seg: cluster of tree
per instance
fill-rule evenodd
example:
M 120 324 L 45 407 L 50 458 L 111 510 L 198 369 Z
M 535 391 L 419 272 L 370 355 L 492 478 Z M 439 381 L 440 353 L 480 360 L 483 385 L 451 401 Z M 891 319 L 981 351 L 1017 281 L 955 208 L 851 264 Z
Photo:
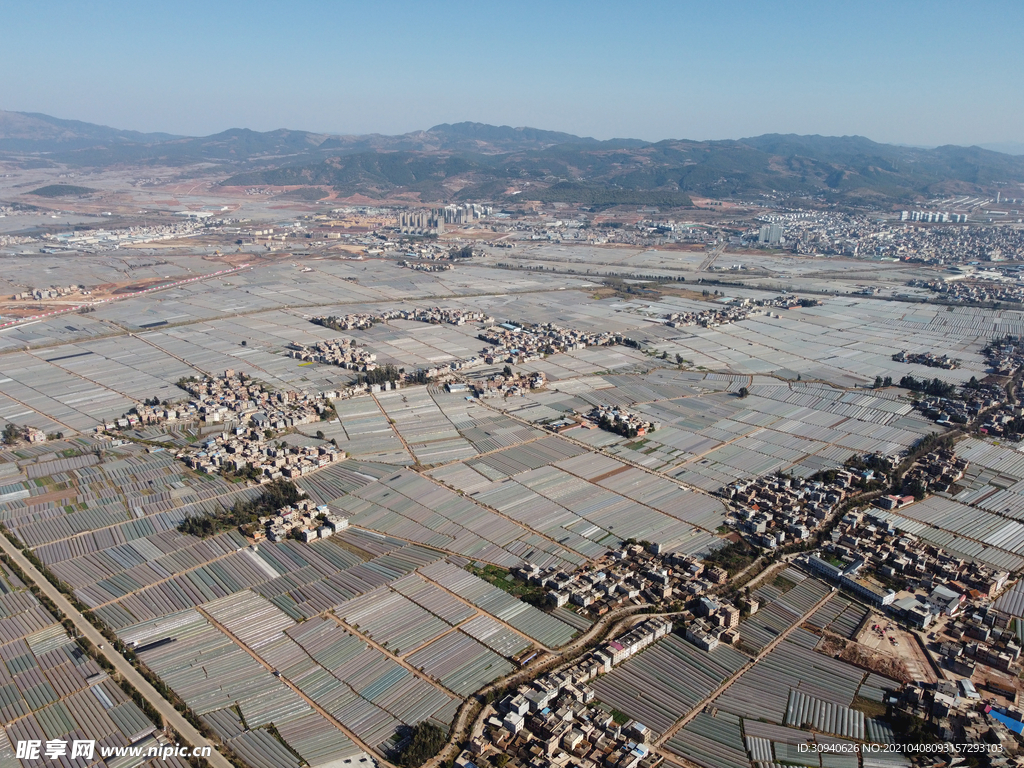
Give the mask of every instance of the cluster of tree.
M 873 388 L 877 389 L 879 388 L 892 386 L 893 380 L 891 376 L 882 377 L 880 376 L 876 376 L 874 381 Z
M 452 248 L 449 252 L 449 259 L 453 260 L 460 259 L 467 259 L 473 257 L 473 250 L 471 245 L 466 245 L 461 248 Z
M 708 566 L 717 566 L 726 570 L 731 577 L 751 564 L 756 558 L 756 552 L 746 541 L 741 540 L 729 544 L 708 554 L 704 559 L 704 563 Z
M 241 479 L 255 482 L 259 480 L 262 474 L 260 470 L 250 464 L 246 464 L 245 466 L 235 471 L 228 474 L 228 480 L 233 477 Z
M 916 501 L 920 501 L 928 495 L 928 490 L 926 485 L 921 478 L 915 478 L 906 482 L 901 489 L 904 494 L 913 496 Z
M 407 374 L 406 379 L 412 383 L 419 384 L 427 384 L 429 380 L 426 369 L 418 369 L 412 374 Z
M 619 294 L 638 295 L 650 294 L 652 291 L 652 287 L 645 284 L 640 284 L 628 283 L 619 278 L 608 278 L 603 281 L 605 286 L 614 290 Z
M 446 740 L 445 730 L 430 721 L 423 721 L 412 727 L 410 734 L 395 763 L 402 768 L 416 768 L 434 756 L 444 747 Z
M 363 384 L 375 385 L 398 381 L 400 377 L 400 372 L 394 365 L 388 364 L 367 372 L 356 377 L 356 384 Z
M 925 394 L 932 396 L 949 398 L 954 397 L 956 393 L 956 389 L 955 385 L 942 381 L 936 377 L 929 381 L 925 379 L 918 380 L 913 377 L 908 375 L 901 378 L 899 386 L 908 390 Z
M 42 187 L 29 193 L 37 196 L 50 198 L 85 195 L 98 191 L 91 188 L 67 184 L 55 184 Z
M 215 515 L 209 513 L 187 518 L 178 526 L 178 530 L 183 533 L 205 538 L 230 528 L 251 524 L 257 521 L 259 517 L 271 515 L 284 507 L 294 503 L 305 495 L 291 481 L 278 479 L 263 487 L 259 496 L 251 501 L 238 500 L 231 509 Z
M 16 443 L 20 439 L 22 430 L 12 423 L 9 423 L 4 426 L 2 434 L 3 442 L 5 444 L 11 445 Z

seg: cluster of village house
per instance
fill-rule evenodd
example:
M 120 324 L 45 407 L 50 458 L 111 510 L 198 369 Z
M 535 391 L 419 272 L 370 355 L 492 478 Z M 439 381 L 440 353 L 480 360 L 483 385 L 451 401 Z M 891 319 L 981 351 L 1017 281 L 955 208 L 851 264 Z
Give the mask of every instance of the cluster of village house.
M 808 568 L 832 581 L 838 581 L 845 575 L 871 570 L 880 578 L 899 586 L 910 593 L 909 597 L 884 600 L 891 590 L 885 589 L 879 594 L 863 595 L 868 602 L 887 605 L 910 624 L 924 628 L 941 615 L 958 616 L 970 600 L 985 602 L 1000 592 L 1008 580 L 1008 573 L 985 564 L 950 554 L 910 533 L 900 532 L 886 514 L 868 510 L 847 512 L 832 532 L 831 538 L 819 555 L 809 556 Z
M 669 327 L 699 326 L 706 327 L 713 327 L 737 322 L 747 319 L 754 308 L 767 308 L 788 309 L 799 306 L 806 306 L 819 303 L 812 300 L 803 299 L 790 295 L 758 300 L 746 298 L 736 299 L 725 306 L 690 312 L 669 313 L 662 317 Z
M 967 460 L 957 456 L 952 449 L 946 448 L 932 451 L 918 459 L 903 476 L 903 487 L 913 486 L 916 482 L 925 493 L 941 493 L 949 491 L 951 486 L 962 478 L 968 466 Z
M 993 706 L 982 701 L 982 695 L 967 676 L 955 682 L 943 679 L 935 683 L 916 683 L 906 686 L 892 702 L 893 710 L 933 723 L 935 739 L 940 743 L 977 745 L 989 751 L 986 764 L 994 766 L 1015 766 L 1021 764 L 1013 756 L 1020 748 L 1013 731 L 1020 733 L 1024 713 L 1015 707 Z M 992 692 L 1003 693 L 994 683 Z M 1014 724 L 1013 730 L 1007 724 Z
M 798 542 L 810 538 L 812 532 L 835 511 L 838 505 L 854 491 L 858 483 L 868 482 L 876 477 L 876 471 L 871 469 L 861 470 L 843 469 L 835 471 L 835 479 L 830 482 L 785 476 L 765 476 L 723 487 L 718 494 L 729 500 L 730 516 L 729 522 L 747 533 L 750 540 L 757 545 L 772 549 L 791 541 Z
M 893 354 L 891 359 L 896 362 L 924 365 L 930 367 L 952 370 L 958 368 L 960 364 L 958 360 L 951 358 L 947 355 L 937 356 L 930 352 L 918 353 L 909 353 L 904 350 Z
M 936 280 L 932 281 L 915 281 L 918 286 L 925 287 L 939 295 L 943 301 L 956 303 L 971 304 L 993 302 L 1024 303 L 1024 286 L 999 282 L 979 281 L 959 281 Z
M 12 300 L 39 300 L 59 298 L 75 294 L 88 295 L 92 293 L 86 289 L 84 285 L 76 286 L 51 286 L 47 289 L 32 289 L 12 295 Z
M 346 458 L 346 453 L 329 444 L 314 446 L 292 446 L 267 439 L 265 429 L 238 427 L 232 431 L 203 441 L 197 449 L 192 448 L 179 451 L 176 456 L 193 469 L 212 473 L 226 471 L 232 473 L 248 471 L 261 482 L 269 482 L 276 479 L 294 479 Z
M 986 359 L 993 373 L 1003 376 L 1012 376 L 1024 363 L 1024 342 L 1016 336 L 1007 335 L 999 339 L 994 340 L 986 347 Z
M 658 545 L 627 544 L 587 566 L 570 573 L 555 568 L 541 569 L 532 564 L 526 564 L 512 573 L 521 580 L 547 590 L 547 601 L 554 607 L 571 605 L 594 617 L 603 615 L 612 609 L 627 605 L 659 604 L 676 599 L 684 600 L 702 595 L 727 580 L 727 571 L 717 567 L 707 567 L 698 558 L 671 553 L 661 554 Z
M 1005 390 L 997 384 L 984 384 L 974 387 L 961 387 L 959 397 L 927 396 L 917 401 L 916 406 L 925 416 L 933 419 L 936 423 L 945 426 L 953 424 L 964 424 L 972 421 L 984 411 L 1003 405 L 1005 401 Z M 1002 413 L 1003 408 L 991 413 L 989 417 L 990 427 L 996 427 L 991 432 L 997 435 L 1003 432 L 1003 417 L 1012 417 L 1011 413 Z M 990 428 L 983 425 L 981 428 L 988 432 Z
M 326 414 L 333 413 L 332 398 L 337 396 L 336 391 L 312 394 L 295 391 L 271 392 L 250 376 L 229 369 L 221 376 L 179 382 L 192 397 L 186 402 L 175 405 L 140 405 L 131 413 L 98 429 L 122 428 L 181 420 L 197 420 L 211 424 L 225 424 L 226 431 L 180 451 L 176 456 L 194 469 L 209 472 L 246 472 L 263 483 L 280 478 L 294 478 L 345 458 L 346 454 L 330 444 L 315 446 L 289 446 L 273 442 L 273 432 L 318 421 Z
M 985 411 L 987 420 L 979 426 L 979 432 L 997 437 L 1017 437 L 1021 431 L 1019 427 L 1024 411 L 1018 403 L 1008 401 L 1005 388 L 997 382 L 981 383 L 974 380 L 960 387 L 956 397 L 935 395 L 926 397 L 918 401 L 917 406 L 924 414 L 942 425 L 969 423 Z M 1012 377 L 1024 364 L 1024 349 L 1019 338 L 1010 334 L 989 343 L 984 350 L 990 371 L 997 376 Z
M 749 315 L 749 308 L 737 305 L 693 312 L 671 313 L 665 315 L 666 325 L 672 328 L 697 325 L 703 327 L 713 327 L 738 322 L 746 319 Z
M 354 339 L 348 338 L 339 338 L 331 340 L 321 341 L 310 347 L 296 343 L 291 343 L 287 345 L 290 357 L 304 361 L 335 365 L 340 367 L 357 371 L 370 371 L 377 368 L 376 355 L 365 348 L 357 345 Z
M 601 405 L 593 407 L 586 419 L 604 429 L 630 437 L 643 436 L 660 428 L 660 423 L 651 421 L 638 414 L 623 408 Z
M 330 401 L 337 393 L 328 392 L 312 394 L 296 391 L 283 391 L 273 392 L 247 374 L 229 369 L 222 376 L 183 380 L 179 384 L 192 398 L 173 405 L 156 404 L 135 406 L 132 412 L 111 423 L 102 426 L 107 429 L 123 428 L 167 422 L 197 420 L 209 423 L 234 422 L 241 425 L 248 424 L 261 429 L 282 429 L 318 421 L 323 413 L 332 409 Z
M 48 438 L 47 434 L 43 431 L 36 428 L 26 426 L 19 430 L 21 438 L 31 443 L 47 442 Z
M 983 384 L 974 381 L 960 387 L 956 396 L 930 395 L 919 400 L 916 406 L 922 413 L 941 425 L 962 424 L 971 422 L 985 411 L 985 421 L 977 428 L 981 434 L 1018 439 L 1023 426 L 1024 409 L 1017 403 L 1008 401 L 1005 388 L 1001 384 L 994 382 Z M 986 349 L 986 355 L 992 372 L 1000 376 L 1013 376 L 1024 363 L 1024 351 L 1015 336 L 991 342 Z
M 895 708 L 933 722 L 939 740 L 963 743 L 1003 744 L 1006 757 L 1016 748 L 1010 729 L 1020 732 L 1024 713 L 1014 707 L 1018 700 L 1021 642 L 1013 625 L 1015 617 L 997 607 L 993 600 L 1006 587 L 1009 572 L 946 552 L 912 534 L 898 531 L 885 516 L 869 512 L 847 514 L 833 533 L 833 540 L 819 555 L 806 558 L 807 568 L 851 591 L 919 631 L 921 645 L 941 671 L 937 684 L 918 680 L 907 685 L 892 702 Z M 855 576 L 861 570 L 871 570 L 882 579 L 899 581 L 902 596 L 895 596 L 876 581 Z M 872 595 L 886 594 L 888 599 L 872 600 Z
M 494 321 L 484 313 L 473 310 L 464 310 L 456 308 L 432 307 L 430 308 L 404 309 L 387 310 L 379 313 L 357 313 L 341 316 L 322 316 L 313 318 L 312 322 L 337 330 L 366 330 L 378 323 L 382 323 L 395 319 L 416 321 L 435 324 L 445 323 L 460 326 L 470 322 L 488 323 Z
M 449 271 L 455 268 L 453 264 L 449 261 L 435 261 L 423 262 L 419 261 L 401 260 L 398 265 L 417 271 L 434 272 Z
M 491 345 L 482 349 L 482 355 L 488 364 L 499 362 L 519 363 L 540 359 L 544 355 L 583 349 L 590 346 L 601 346 L 616 343 L 616 335 L 605 332 L 593 332 L 561 327 L 551 323 L 523 326 L 510 323 L 502 323 L 485 329 L 477 337 Z
M 321 538 L 327 538 L 348 527 L 348 519 L 332 514 L 326 505 L 316 505 L 311 499 L 301 499 L 292 505 L 285 506 L 272 516 L 259 517 L 258 526 L 253 526 L 249 533 L 256 542 L 266 539 L 277 543 L 292 534 L 306 543 Z
M 524 372 L 508 374 L 492 374 L 484 380 L 478 380 L 470 384 L 458 382 L 452 382 L 447 385 L 448 391 L 456 393 L 463 392 L 471 392 L 476 396 L 482 398 L 503 398 L 521 395 L 530 390 L 541 388 L 546 384 L 545 373 L 539 372 Z
M 475 767 L 482 757 L 501 752 L 512 757 L 506 766 L 572 766 L 580 768 L 607 766 L 614 768 L 654 768 L 663 760 L 651 751 L 652 734 L 649 728 L 636 721 L 617 723 L 613 716 L 595 706 L 595 693 L 588 683 L 670 633 L 674 625 L 667 618 L 650 618 L 577 660 L 569 667 L 549 673 L 519 688 L 498 701 L 495 714 L 488 718 L 483 733 L 472 740 L 454 764 L 466 768 Z

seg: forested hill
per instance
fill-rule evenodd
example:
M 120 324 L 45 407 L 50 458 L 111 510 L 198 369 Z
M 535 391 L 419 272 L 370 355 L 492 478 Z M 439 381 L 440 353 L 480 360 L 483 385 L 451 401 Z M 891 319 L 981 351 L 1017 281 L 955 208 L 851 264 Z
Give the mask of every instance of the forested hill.
M 702 142 L 675 140 L 652 143 L 582 140 L 568 141 L 543 148 L 491 154 L 461 151 L 427 151 L 362 152 L 235 175 L 225 180 L 224 184 L 327 185 L 343 193 L 383 197 L 398 192 L 417 192 L 424 200 L 499 198 L 506 196 L 552 201 L 587 202 L 626 202 L 685 205 L 688 195 L 748 198 L 761 194 L 818 195 L 841 202 L 909 202 L 939 194 L 985 194 L 998 182 L 1024 182 L 1024 159 L 973 147 L 910 148 L 876 143 L 861 137 L 768 135 L 735 141 Z

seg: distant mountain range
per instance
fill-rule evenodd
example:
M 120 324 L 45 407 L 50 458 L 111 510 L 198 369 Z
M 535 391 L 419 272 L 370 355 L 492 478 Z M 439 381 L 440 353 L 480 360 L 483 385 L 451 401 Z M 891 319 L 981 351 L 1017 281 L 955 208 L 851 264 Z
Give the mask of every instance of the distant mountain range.
M 207 137 L 182 137 L 158 133 L 146 134 L 26 113 L 0 112 L 0 153 L 10 157 L 91 167 L 214 164 L 222 171 L 225 185 L 283 185 L 333 188 L 343 195 L 360 194 L 375 198 L 399 197 L 435 201 L 466 199 L 534 199 L 607 205 L 622 204 L 688 205 L 691 195 L 746 198 L 769 192 L 786 196 L 823 196 L 826 200 L 849 203 L 905 203 L 938 194 L 993 194 L 996 184 L 1024 182 L 1024 157 L 976 147 L 943 146 L 931 149 L 880 144 L 859 136 L 833 137 L 772 134 L 733 141 L 667 140 L 653 143 L 632 139 L 598 140 L 559 132 L 472 123 L 444 124 L 397 136 L 378 135 L 344 136 L 285 130 L 261 132 L 237 128 Z

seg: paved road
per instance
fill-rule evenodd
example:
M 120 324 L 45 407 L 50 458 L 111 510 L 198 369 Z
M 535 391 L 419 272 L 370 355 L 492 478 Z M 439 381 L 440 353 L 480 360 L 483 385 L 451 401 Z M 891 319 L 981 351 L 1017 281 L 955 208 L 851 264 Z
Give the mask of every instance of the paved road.
M 63 594 L 46 579 L 5 536 L 0 535 L 0 546 L 14 561 L 46 596 L 50 598 L 57 606 L 75 625 L 79 632 L 97 648 L 97 652 L 107 658 L 119 673 L 162 715 L 166 722 L 195 747 L 211 747 L 211 755 L 206 758 L 214 768 L 233 768 L 230 762 L 165 699 L 150 684 L 126 659 L 109 647 L 109 643 L 96 628 L 75 609 Z

